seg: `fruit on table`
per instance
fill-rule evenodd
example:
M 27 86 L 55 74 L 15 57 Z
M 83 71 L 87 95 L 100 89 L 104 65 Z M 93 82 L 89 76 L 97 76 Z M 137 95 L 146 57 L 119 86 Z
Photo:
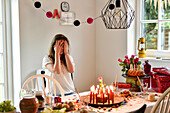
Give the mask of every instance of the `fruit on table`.
M 4 101 L 0 103 L 0 112 L 5 112 L 14 111 L 16 109 L 12 104 L 11 106 L 11 101 L 9 100 L 5 101 Z
M 46 107 L 48 108 L 43 111 L 40 112 L 43 113 L 66 113 L 66 108 L 63 108 L 59 110 L 53 110 L 49 107 Z

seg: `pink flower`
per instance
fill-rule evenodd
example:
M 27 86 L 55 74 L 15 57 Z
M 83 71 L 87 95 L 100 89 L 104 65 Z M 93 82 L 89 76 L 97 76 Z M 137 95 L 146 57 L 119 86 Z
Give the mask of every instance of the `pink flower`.
M 130 64 L 130 61 L 128 61 L 128 64 Z
M 102 77 L 98 77 L 98 81 L 100 82 L 104 81 L 102 79 Z
M 139 62 L 139 58 L 137 58 L 135 60 L 137 64 Z
M 126 55 L 125 58 L 128 59 L 128 55 Z
M 128 63 L 128 59 L 125 59 L 124 62 L 127 63 Z
M 135 56 L 136 55 L 131 55 L 131 58 L 134 58 Z
M 123 61 L 119 58 L 118 61 L 121 62 Z

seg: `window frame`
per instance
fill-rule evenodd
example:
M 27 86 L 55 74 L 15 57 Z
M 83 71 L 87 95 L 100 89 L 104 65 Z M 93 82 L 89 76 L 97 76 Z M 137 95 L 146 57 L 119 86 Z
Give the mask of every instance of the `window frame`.
M 2 52 L 6 53 L 4 55 L 4 67 L 5 73 L 4 71 L 5 77 L 4 85 L 5 93 L 5 98 L 2 100 L 7 100 L 5 99 L 11 100 L 12 104 L 19 110 L 19 104 L 18 104 L 20 100 L 19 97 L 19 92 L 21 88 L 21 70 L 20 47 L 20 43 L 19 24 L 19 0 L 2 0 L 3 2 L 3 9 L 4 31 L 3 36 L 4 34 L 4 49 L 3 47 L 4 51 Z
M 5 83 L 0 83 L 0 85 L 4 87 L 3 91 L 4 89 L 4 94 L 3 94 L 5 99 L 9 98 L 8 97 L 7 94 L 8 96 L 8 86 L 7 88 L 8 79 L 7 81 L 8 77 L 4 75 L 7 75 L 7 64 L 6 66 L 7 62 L 7 58 L 6 60 L 7 56 L 6 51 L 6 41 L 7 43 L 6 36 L 6 29 L 5 24 L 6 26 L 6 22 L 5 19 L 6 21 L 5 14 L 5 1 L 3 0 L 1 0 L 2 4 L 1 3 L 2 7 L 1 5 L 2 9 L 1 8 L 2 12 L 2 22 L 0 22 L 0 23 L 2 26 L 2 33 L 3 47 L 3 51 L 4 52 L 0 53 L 2 55 L 3 59 L 3 69 L 2 67 L 3 71 L 2 69 L 3 73 L 2 72 L 3 76 L 3 82 Z
M 158 19 L 156 20 L 142 20 L 142 4 L 143 0 L 137 0 L 137 25 L 136 23 L 137 29 L 137 34 L 136 43 L 136 47 L 137 49 L 138 44 L 137 46 L 137 42 L 141 36 L 141 26 L 142 28 L 141 24 L 144 23 L 158 23 L 158 31 L 157 46 L 157 50 L 147 49 L 147 57 L 166 57 L 170 56 L 170 50 L 161 50 L 161 22 L 170 22 L 170 19 L 161 19 L 161 7 L 160 9 L 158 5 Z M 136 49 L 136 54 L 138 54 L 138 50 Z

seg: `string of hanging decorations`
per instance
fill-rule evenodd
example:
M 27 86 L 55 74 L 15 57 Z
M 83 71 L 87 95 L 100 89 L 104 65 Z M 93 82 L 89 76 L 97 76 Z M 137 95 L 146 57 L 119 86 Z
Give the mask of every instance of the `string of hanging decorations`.
M 102 18 L 103 22 L 107 29 L 125 29 L 129 28 L 131 24 L 135 17 L 135 12 L 133 8 L 130 5 L 127 0 L 109 0 L 102 10 L 101 11 L 101 15 L 97 17 L 94 18 L 90 17 L 85 21 L 74 20 L 73 24 L 76 26 L 80 26 L 80 24 L 89 23 L 87 24 L 92 24 L 96 19 L 101 18 Z M 46 17 L 49 18 L 56 18 L 60 20 L 60 21 L 64 21 L 66 20 L 62 20 L 60 17 L 59 11 L 56 9 L 55 9 L 53 14 L 50 10 L 47 11 L 41 7 L 41 3 L 38 1 L 33 0 L 35 8 L 39 8 L 40 9 L 44 12 L 46 13 Z

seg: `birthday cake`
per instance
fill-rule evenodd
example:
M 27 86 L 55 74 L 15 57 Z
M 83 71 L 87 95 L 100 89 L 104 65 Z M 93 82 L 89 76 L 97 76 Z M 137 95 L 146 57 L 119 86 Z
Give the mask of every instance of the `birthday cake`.
M 89 105 L 94 106 L 101 106 L 99 107 L 106 106 L 110 106 L 117 105 L 123 101 L 124 101 L 124 98 L 115 96 L 114 92 L 114 88 L 113 85 L 107 86 L 103 83 L 103 81 L 101 77 L 99 77 L 98 80 L 99 81 L 101 82 L 99 86 L 98 84 L 96 88 L 94 85 L 90 88 L 90 95 L 89 102 L 88 100 Z
M 142 70 L 128 70 L 127 75 L 132 76 L 143 76 L 144 75 L 144 71 Z
M 140 65 L 137 66 L 133 65 L 135 66 L 130 65 L 130 69 L 128 70 L 127 75 L 132 76 L 143 76 L 144 75 L 144 71 L 142 70 Z

